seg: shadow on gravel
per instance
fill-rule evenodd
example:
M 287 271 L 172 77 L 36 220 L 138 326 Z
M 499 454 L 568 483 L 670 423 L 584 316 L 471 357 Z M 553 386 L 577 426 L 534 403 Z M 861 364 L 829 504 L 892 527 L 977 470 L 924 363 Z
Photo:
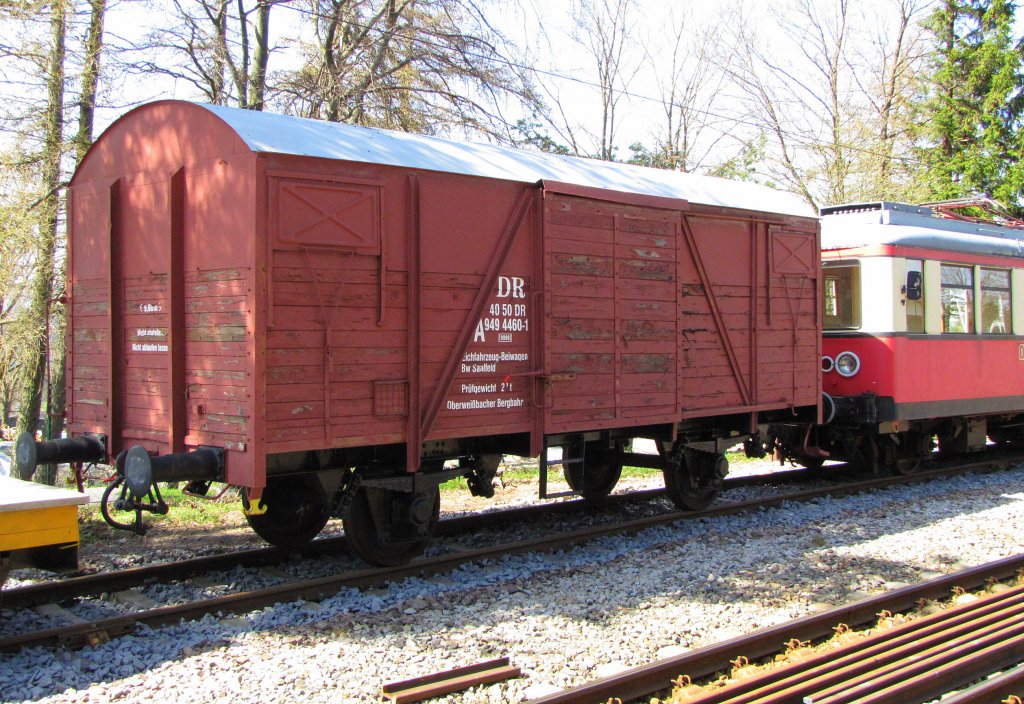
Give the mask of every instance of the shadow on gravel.
M 731 516 L 684 521 L 631 535 L 603 539 L 555 554 L 513 556 L 488 564 L 468 566 L 451 574 L 403 582 L 385 589 L 344 592 L 317 605 L 285 604 L 243 617 L 208 618 L 197 624 L 169 627 L 75 652 L 50 653 L 31 651 L 0 655 L 0 700 L 32 701 L 51 696 L 100 686 L 102 697 L 117 698 L 145 686 L 134 679 L 183 658 L 229 658 L 234 649 L 258 633 L 266 635 L 264 669 L 272 669 L 276 646 L 303 647 L 313 642 L 332 649 L 332 662 L 376 660 L 384 671 L 405 674 L 406 649 L 443 649 L 453 652 L 468 641 L 478 645 L 459 656 L 471 659 L 492 648 L 500 655 L 512 638 L 537 638 L 539 658 L 547 647 L 564 655 L 565 644 L 543 644 L 553 632 L 590 639 L 604 632 L 611 641 L 630 631 L 630 622 L 653 608 L 662 621 L 663 642 L 648 645 L 703 645 L 729 636 L 720 625 L 732 621 L 767 626 L 823 606 L 845 603 L 927 577 L 915 559 L 922 546 L 931 546 L 929 561 L 947 572 L 961 568 L 955 518 L 1011 507 L 1009 514 L 1024 515 L 1024 495 L 1012 495 L 1024 470 L 999 474 L 937 480 L 930 483 Z M 903 543 L 870 544 L 899 534 Z M 1020 546 L 1002 544 L 1003 554 Z

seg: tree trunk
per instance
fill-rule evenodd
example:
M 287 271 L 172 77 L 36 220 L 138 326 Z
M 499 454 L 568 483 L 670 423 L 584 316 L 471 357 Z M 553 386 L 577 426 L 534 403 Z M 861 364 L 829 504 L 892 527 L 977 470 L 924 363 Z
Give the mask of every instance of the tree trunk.
M 30 307 L 26 314 L 32 319 L 43 323 L 31 343 L 30 353 L 26 357 L 18 425 L 18 432 L 35 431 L 42 403 L 42 397 L 46 379 L 50 305 L 54 289 L 54 265 L 61 183 L 60 165 L 63 146 L 63 112 L 66 17 L 67 7 L 64 0 L 55 0 L 51 10 L 51 43 L 47 79 L 48 87 L 44 149 L 42 165 L 42 187 L 45 195 L 40 207 L 41 212 L 36 262 Z M 42 481 L 52 484 L 55 480 L 55 471 L 45 469 L 40 472 Z M 22 474 L 22 479 L 32 479 L 32 471 Z
M 86 152 L 92 144 L 96 98 L 100 69 L 100 61 L 103 45 L 103 38 L 106 4 L 106 0 L 89 0 L 91 8 L 90 24 L 86 34 L 84 63 L 81 84 L 81 95 L 79 107 L 79 123 L 75 141 L 76 163 L 80 163 Z
M 267 71 L 269 59 L 269 20 L 272 4 L 271 0 L 260 0 L 256 11 L 257 19 L 254 34 L 255 48 L 254 46 L 253 66 L 250 77 L 249 103 L 247 107 L 253 110 L 263 111 L 265 102 Z

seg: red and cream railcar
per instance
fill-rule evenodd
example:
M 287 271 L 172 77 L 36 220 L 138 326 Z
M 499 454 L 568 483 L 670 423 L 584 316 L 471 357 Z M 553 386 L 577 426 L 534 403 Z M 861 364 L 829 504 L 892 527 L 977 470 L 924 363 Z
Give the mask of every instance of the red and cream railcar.
M 932 451 L 934 436 L 942 449 L 960 452 L 985 446 L 987 436 L 1004 440 L 1021 436 L 1024 389 L 1024 230 L 938 216 L 929 208 L 886 202 L 825 208 L 822 212 L 823 281 L 823 391 L 832 398 L 825 411 L 831 422 L 822 438 L 832 456 L 907 472 Z
M 548 445 L 564 446 L 564 470 L 576 492 L 603 497 L 617 481 L 628 438 L 657 439 L 670 492 L 682 504 L 701 503 L 715 492 L 725 467 L 722 450 L 777 416 L 818 415 L 820 338 L 818 224 L 794 197 L 750 184 L 169 100 L 140 107 L 113 124 L 93 145 L 70 185 L 68 427 L 84 451 L 72 453 L 60 442 L 19 444 L 19 464 L 74 458 L 116 461 L 128 491 L 118 506 L 164 510 L 155 482 L 224 480 L 244 488 L 250 523 L 268 541 L 289 545 L 312 538 L 331 515 L 341 515 L 356 550 L 375 563 L 399 562 L 421 550 L 437 517 L 439 481 L 465 474 L 473 490 L 487 494 L 501 454 L 543 456 Z

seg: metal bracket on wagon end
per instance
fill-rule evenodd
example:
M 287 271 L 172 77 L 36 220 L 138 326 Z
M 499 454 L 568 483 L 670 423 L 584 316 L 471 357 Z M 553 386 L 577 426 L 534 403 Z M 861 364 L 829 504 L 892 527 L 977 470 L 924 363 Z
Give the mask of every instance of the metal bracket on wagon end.
M 242 493 L 243 513 L 248 516 L 255 516 L 267 514 L 267 506 L 262 497 L 262 488 L 257 492 L 250 489 L 245 489 Z M 250 492 L 259 495 L 250 498 Z

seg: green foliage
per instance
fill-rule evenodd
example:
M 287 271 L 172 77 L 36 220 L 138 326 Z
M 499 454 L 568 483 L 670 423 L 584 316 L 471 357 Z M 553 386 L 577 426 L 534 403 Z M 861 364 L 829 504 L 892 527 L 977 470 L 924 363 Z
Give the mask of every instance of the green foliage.
M 928 144 L 921 150 L 922 176 L 934 198 L 946 199 L 983 194 L 1005 203 L 1016 215 L 1024 214 L 1021 198 L 1024 193 L 1024 168 L 1019 163 L 1023 137 L 1021 120 L 1024 103 L 1021 47 L 1014 40 L 1013 24 L 1016 8 L 1013 0 L 943 0 L 933 13 L 927 25 L 935 42 L 933 88 L 922 114 L 923 136 Z
M 229 491 L 219 499 L 191 496 L 176 488 L 162 487 L 161 496 L 172 507 L 168 515 L 145 514 L 145 520 L 155 525 L 164 524 L 172 526 L 243 524 L 240 499 L 237 491 Z M 99 503 L 92 503 L 81 507 L 79 511 L 80 521 L 85 525 L 90 526 L 92 531 L 98 531 L 102 534 L 115 534 L 114 530 L 106 525 L 101 515 Z M 134 517 L 132 513 L 114 511 L 114 519 L 127 522 Z M 219 489 L 219 485 L 211 493 L 211 498 Z
M 699 168 L 699 172 L 712 176 L 734 180 L 763 183 L 760 169 L 766 157 L 766 135 L 762 132 L 755 137 L 743 143 L 735 155 L 717 164 Z M 641 142 L 635 142 L 628 147 L 632 154 L 626 162 L 631 164 L 674 171 L 688 172 L 687 155 L 664 144 L 651 147 Z
M 545 153 L 564 155 L 573 155 L 572 149 L 555 141 L 550 135 L 541 131 L 542 127 L 539 122 L 522 118 L 517 121 L 513 128 L 515 135 L 513 141 L 516 147 L 527 148 L 531 147 Z
M 735 180 L 746 181 L 756 181 L 765 185 L 774 186 L 773 182 L 765 182 L 759 168 L 764 162 L 766 155 L 767 137 L 764 132 L 760 132 L 756 137 L 744 143 L 737 154 L 733 157 L 717 165 L 709 171 L 708 175 Z
M 0 156 L 0 190 L 4 194 L 0 199 L 0 400 L 1 420 L 6 420 L 12 413 L 28 338 L 30 338 L 36 325 L 23 314 L 26 301 L 29 277 L 33 267 L 34 236 L 36 222 L 31 207 L 34 196 L 31 183 L 31 168 L 14 166 L 21 159 L 16 155 Z
M 685 171 L 685 156 L 678 151 L 664 146 L 657 146 L 653 150 L 640 142 L 635 142 L 628 147 L 632 154 L 627 163 L 643 166 L 676 171 Z

